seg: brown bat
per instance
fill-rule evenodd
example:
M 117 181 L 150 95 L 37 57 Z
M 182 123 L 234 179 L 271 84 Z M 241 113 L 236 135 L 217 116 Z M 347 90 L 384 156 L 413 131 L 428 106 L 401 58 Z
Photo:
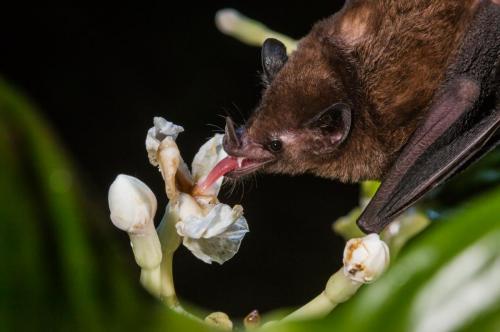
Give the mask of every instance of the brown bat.
M 371 179 L 382 179 L 382 185 L 358 221 L 358 225 L 366 232 L 379 232 L 391 221 L 426 193 L 495 147 L 500 142 L 500 0 L 422 0 L 418 1 L 398 0 L 358 1 L 351 0 L 336 14 L 317 23 L 288 58 L 284 44 L 274 39 L 265 40 L 262 50 L 263 75 L 265 86 L 261 102 L 247 123 L 238 129 L 227 119 L 224 147 L 230 156 L 214 169 L 212 179 L 220 175 L 238 177 L 257 171 L 292 174 L 309 173 L 346 182 L 355 182 Z

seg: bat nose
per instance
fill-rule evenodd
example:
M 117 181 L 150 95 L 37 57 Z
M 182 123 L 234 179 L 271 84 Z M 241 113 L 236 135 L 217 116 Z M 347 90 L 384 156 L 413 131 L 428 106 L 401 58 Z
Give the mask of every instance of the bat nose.
M 244 126 L 239 126 L 241 127 L 236 128 L 236 134 L 238 138 L 238 139 L 241 143 L 241 138 L 245 130 Z
M 235 129 L 233 120 L 229 117 L 226 117 L 225 135 L 223 141 L 223 146 L 225 151 L 230 155 L 237 155 L 239 150 L 240 150 L 242 145 L 241 138 L 244 132 L 244 127 L 240 127 Z

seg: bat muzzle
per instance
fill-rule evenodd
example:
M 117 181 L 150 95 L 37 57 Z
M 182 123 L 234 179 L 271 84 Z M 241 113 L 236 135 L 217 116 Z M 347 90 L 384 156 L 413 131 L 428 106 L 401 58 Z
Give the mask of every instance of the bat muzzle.
M 223 141 L 223 147 L 227 154 L 237 161 L 237 167 L 225 175 L 234 178 L 240 177 L 254 172 L 261 169 L 266 165 L 274 161 L 275 157 L 261 145 L 254 142 L 247 136 L 245 129 L 243 126 L 236 128 L 231 118 L 227 116 L 226 120 L 225 135 Z

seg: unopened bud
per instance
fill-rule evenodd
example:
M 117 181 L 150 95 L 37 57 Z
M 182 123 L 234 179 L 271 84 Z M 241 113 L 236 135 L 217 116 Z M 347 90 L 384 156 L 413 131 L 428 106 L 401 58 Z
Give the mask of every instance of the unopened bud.
M 153 219 L 156 212 L 157 202 L 153 193 L 146 184 L 134 177 L 121 174 L 115 180 L 110 187 L 108 194 L 108 198 L 111 220 L 116 227 L 127 232 L 129 235 L 136 262 L 141 268 L 149 270 L 157 268 L 161 262 L 162 256 L 161 245 L 155 229 Z
M 343 269 L 345 275 L 349 277 L 351 280 L 363 283 L 370 283 L 377 279 L 385 270 L 389 264 L 390 259 L 389 250 L 387 246 L 380 238 L 378 234 L 373 233 L 361 238 L 355 238 L 348 241 L 345 248 L 343 261 L 344 265 Z
M 251 331 L 256 329 L 260 327 L 261 321 L 261 317 L 258 311 L 254 310 L 248 314 L 244 319 L 244 325 L 246 329 L 247 330 Z
M 214 312 L 210 314 L 204 319 L 206 323 L 212 326 L 214 326 L 223 330 L 231 331 L 233 327 L 233 324 L 229 317 L 226 313 L 222 312 Z
M 153 218 L 155 214 L 157 206 L 157 202 L 155 196 L 148 186 L 138 179 L 129 175 L 120 174 L 110 186 L 108 194 L 108 200 L 110 211 L 110 216 L 113 223 L 116 227 L 129 233 L 138 234 L 145 232 L 148 223 L 153 223 Z

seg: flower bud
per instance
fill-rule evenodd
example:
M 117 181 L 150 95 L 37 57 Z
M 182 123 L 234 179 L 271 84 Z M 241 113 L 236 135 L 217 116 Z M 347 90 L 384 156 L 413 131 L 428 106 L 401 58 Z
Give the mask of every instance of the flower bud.
M 157 202 L 155 196 L 148 186 L 138 179 L 129 175 L 120 174 L 110 186 L 108 194 L 108 201 L 111 214 L 110 215 L 112 222 L 116 227 L 129 233 L 140 234 L 146 229 L 146 225 L 153 222 L 153 218 L 155 214 L 157 206 Z
M 222 312 L 214 312 L 210 314 L 203 320 L 207 323 L 207 324 L 218 328 L 222 330 L 229 331 L 233 330 L 233 324 L 229 317 L 226 313 Z
M 243 323 L 246 330 L 249 331 L 255 330 L 260 327 L 261 323 L 261 317 L 258 311 L 259 310 L 254 310 L 248 314 L 244 319 Z
M 242 16 L 239 12 L 234 9 L 230 8 L 225 8 L 227 9 L 222 9 L 217 12 L 215 16 L 215 23 L 218 29 L 222 32 L 226 34 L 232 33 L 237 25 L 241 20 Z
M 155 214 L 157 206 L 157 202 L 153 193 L 148 186 L 138 179 L 131 176 L 120 174 L 111 185 L 108 194 L 108 200 L 111 213 L 110 216 L 113 223 L 116 227 L 127 232 L 129 235 L 136 262 L 142 268 L 148 270 L 156 269 L 161 262 L 162 256 L 161 245 L 154 226 L 153 218 Z
M 274 38 L 279 40 L 285 45 L 288 52 L 294 51 L 297 47 L 297 41 L 296 41 L 289 37 L 271 30 L 266 26 L 260 22 L 254 20 L 245 16 L 236 10 L 230 8 L 226 8 L 218 11 L 215 16 L 215 24 L 220 31 L 225 34 L 235 38 L 246 44 L 261 47 L 265 39 L 270 38 Z
M 343 261 L 344 265 L 344 274 L 352 280 L 362 283 L 369 283 L 374 281 L 382 274 L 389 264 L 390 259 L 389 250 L 387 246 L 380 238 L 378 234 L 373 233 L 361 238 L 355 238 L 348 241 L 345 248 Z

